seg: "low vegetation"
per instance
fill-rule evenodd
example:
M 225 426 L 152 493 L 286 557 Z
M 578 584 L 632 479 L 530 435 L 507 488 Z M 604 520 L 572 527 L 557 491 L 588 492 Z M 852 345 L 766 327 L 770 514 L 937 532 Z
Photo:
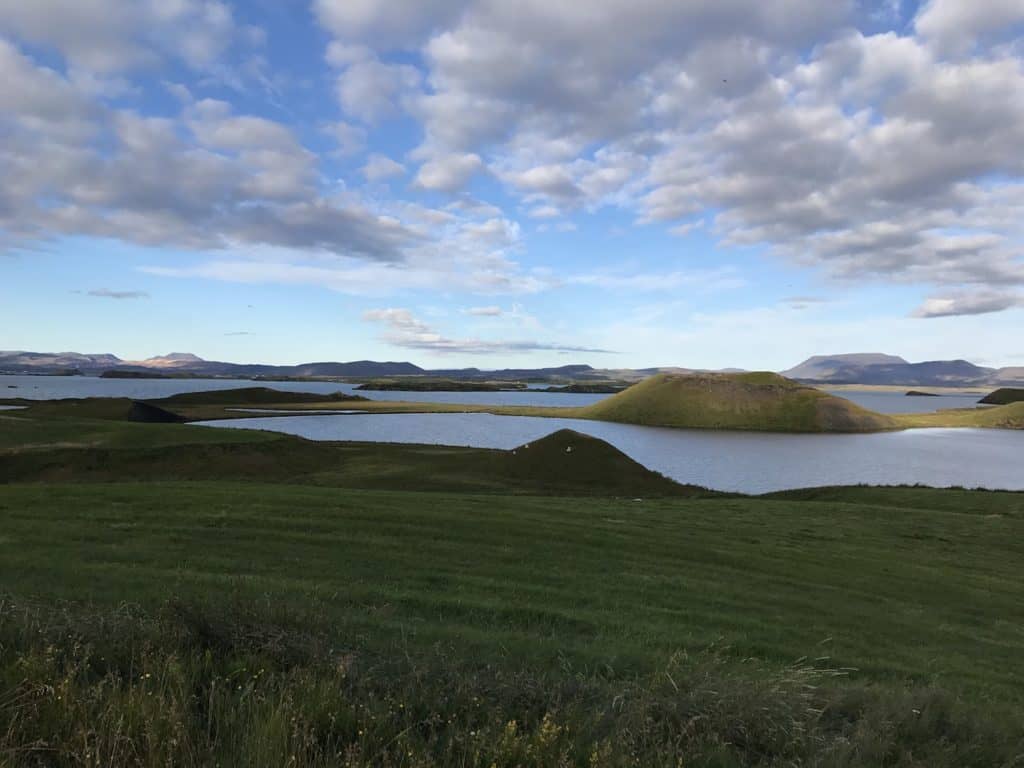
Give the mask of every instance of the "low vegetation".
M 893 415 L 893 419 L 900 428 L 956 427 L 983 428 L 1024 429 L 1024 401 L 1001 406 L 991 407 L 941 410 L 933 413 Z
M 1004 405 L 1013 403 L 1024 402 L 1024 389 L 1008 388 L 1000 388 L 987 395 L 979 401 L 981 404 L 994 405 Z
M 622 391 L 630 386 L 624 382 L 584 382 L 582 383 L 575 383 L 562 386 L 550 386 L 543 391 L 550 392 L 585 394 L 614 394 Z

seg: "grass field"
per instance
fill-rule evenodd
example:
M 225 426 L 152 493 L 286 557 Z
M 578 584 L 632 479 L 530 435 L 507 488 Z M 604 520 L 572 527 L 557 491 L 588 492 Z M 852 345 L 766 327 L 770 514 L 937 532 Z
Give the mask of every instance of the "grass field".
M 144 732 L 177 728 L 203 761 L 234 740 L 256 750 L 255 731 L 269 731 L 265 765 L 283 764 L 287 751 L 331 765 L 323 749 L 350 750 L 355 765 L 427 765 L 448 753 L 456 764 L 671 765 L 682 754 L 697 764 L 1009 765 L 1022 744 L 1018 716 L 1024 709 L 1024 588 L 1017 577 L 1024 552 L 1024 517 L 1020 495 L 907 490 L 822 491 L 819 499 L 620 500 L 369 491 L 214 482 L 206 483 L 7 485 L 0 493 L 0 579 L 14 599 L 3 604 L 0 746 L 19 750 L 59 728 L 83 739 L 61 747 L 68 757 L 111 741 L 112 718 L 156 693 L 163 705 L 136 710 L 132 751 L 163 755 Z M 434 715 L 446 720 L 409 736 L 407 728 Z M 217 717 L 218 738 L 204 736 L 203 718 Z M 181 692 L 184 682 L 202 689 L 202 703 Z M 644 711 L 610 715 L 614 700 Z M 688 737 L 683 723 L 709 720 Z M 256 711 L 245 697 L 264 696 Z M 352 681 L 337 670 L 352 665 Z
M 0 765 L 513 766 L 1014 766 L 1024 756 L 1024 494 L 915 488 L 820 488 L 754 497 L 718 494 L 670 483 L 597 440 L 564 431 L 516 452 L 315 442 L 257 432 L 119 421 L 119 404 L 45 405 L 0 418 Z

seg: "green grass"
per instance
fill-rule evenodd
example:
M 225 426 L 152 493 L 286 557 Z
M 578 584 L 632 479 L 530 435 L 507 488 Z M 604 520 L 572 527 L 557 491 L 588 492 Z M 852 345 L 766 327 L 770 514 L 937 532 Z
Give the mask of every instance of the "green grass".
M 135 429 L 122 430 L 117 422 L 98 422 L 101 428 L 109 424 L 108 431 L 91 433 L 92 444 L 73 443 L 62 430 L 50 435 L 51 442 L 0 450 L 0 482 L 29 481 L 34 482 L 148 480 L 225 480 L 327 485 L 341 487 L 523 494 L 554 494 L 588 496 L 714 496 L 713 492 L 678 484 L 649 470 L 602 441 L 566 430 L 558 432 L 516 451 L 394 444 L 319 443 L 277 434 L 193 426 L 169 431 L 168 425 L 126 425 Z M 60 422 L 43 422 L 43 427 L 60 428 Z
M 281 765 L 475 765 L 865 765 L 918 766 L 1013 765 L 1024 746 L 1019 714 L 1024 713 L 1024 587 L 1018 577 L 1024 546 L 1024 519 L 1018 495 L 927 490 L 821 489 L 814 501 L 786 499 L 629 500 L 396 492 L 212 482 L 4 486 L 0 491 L 0 581 L 11 598 L 0 600 L 0 753 L 13 765 Z
M 964 766 L 1019 765 L 1024 749 L 1024 582 L 1024 494 L 917 488 L 820 488 L 749 498 L 683 487 L 647 471 L 601 441 L 565 431 L 513 452 L 427 446 L 317 443 L 268 433 L 121 421 L 127 401 L 44 403 L 1 417 L 0 438 L 0 765 L 617 766 Z
M 1024 401 L 1005 405 L 992 407 L 942 410 L 934 413 L 912 414 L 899 414 L 892 417 L 900 428 L 918 428 L 941 427 L 1024 429 Z
M 803 656 L 828 656 L 835 666 L 857 668 L 860 680 L 934 682 L 1018 703 L 1023 690 L 1024 588 L 1017 576 L 1024 551 L 1024 518 L 999 494 L 981 494 L 990 515 L 886 504 L 750 499 L 659 501 L 425 494 L 228 483 L 111 484 L 105 485 L 5 486 L 1 497 L 0 583 L 15 594 L 115 605 L 125 600 L 152 606 L 173 595 L 191 598 L 232 594 L 250 599 L 271 597 L 285 605 L 318 605 L 341 635 L 383 647 L 400 639 L 421 650 L 441 641 L 472 653 L 554 665 L 560 658 L 625 670 L 648 670 L 676 651 L 724 644 L 738 658 L 751 656 L 783 666 Z
M 985 404 L 1004 405 L 1012 403 L 1024 402 L 1024 389 L 1018 388 L 1000 388 L 983 397 L 979 402 Z
M 245 430 L 230 430 L 238 434 L 228 434 L 228 430 L 188 425 L 169 424 L 153 425 L 98 418 L 33 418 L 0 414 L 0 463 L 7 456 L 24 453 L 48 452 L 61 449 L 75 449 L 92 450 L 103 448 L 131 450 L 179 445 L 246 444 L 266 442 L 278 437 L 269 433 Z M 10 414 L 22 412 L 4 412 Z
M 573 669 L 564 663 L 556 673 L 510 667 L 499 660 L 470 663 L 439 648 L 415 657 L 399 644 L 383 655 L 332 646 L 329 637 L 311 627 L 312 618 L 265 603 L 254 608 L 210 610 L 172 601 L 153 614 L 126 607 L 111 611 L 56 610 L 6 601 L 0 607 L 0 692 L 0 754 L 5 765 L 90 766 L 410 766 L 602 767 L 621 766 L 924 766 L 1009 766 L 1017 763 L 1023 732 L 1011 713 L 994 706 L 969 708 L 941 689 L 833 685 L 837 672 L 806 661 L 777 671 L 749 661 L 738 667 L 714 652 L 675 655 L 654 673 L 627 678 L 606 670 Z

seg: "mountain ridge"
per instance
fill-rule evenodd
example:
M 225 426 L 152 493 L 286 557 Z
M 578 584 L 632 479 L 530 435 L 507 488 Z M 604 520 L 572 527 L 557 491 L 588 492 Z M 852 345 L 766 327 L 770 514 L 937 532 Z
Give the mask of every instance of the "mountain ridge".
M 125 360 L 109 353 L 37 352 L 15 350 L 0 352 L 0 373 L 69 374 L 99 375 L 107 371 L 242 378 L 340 377 L 365 378 L 396 376 L 432 376 L 470 380 L 533 380 L 551 382 L 607 380 L 636 381 L 662 373 L 682 374 L 709 372 L 703 369 L 674 366 L 602 369 L 583 364 L 533 368 L 510 368 L 491 370 L 476 368 L 426 369 L 407 361 L 325 361 L 280 365 L 210 361 L 187 352 L 174 352 L 137 361 Z M 965 360 L 910 362 L 899 356 L 871 352 L 813 356 L 780 374 L 805 383 L 920 386 L 996 386 L 1024 384 L 1024 366 L 997 368 L 979 366 Z M 729 368 L 719 372 L 738 372 L 742 369 Z

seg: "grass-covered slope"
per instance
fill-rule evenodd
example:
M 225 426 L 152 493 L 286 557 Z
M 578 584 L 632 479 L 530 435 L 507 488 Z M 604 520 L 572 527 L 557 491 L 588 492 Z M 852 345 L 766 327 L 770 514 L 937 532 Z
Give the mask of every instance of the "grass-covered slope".
M 773 373 L 743 373 L 739 374 L 662 374 L 651 377 L 618 394 L 583 409 L 581 415 L 587 418 L 651 426 L 790 432 L 867 432 L 894 428 L 895 424 L 889 417 L 866 410 L 849 401 L 797 383 Z
M 893 419 L 900 428 L 927 428 L 931 427 L 948 428 L 985 428 L 1024 429 L 1024 401 L 993 407 L 942 410 L 932 413 L 908 414 L 893 415 Z
M 649 497 L 718 495 L 709 491 L 679 484 L 644 467 L 606 442 L 564 429 L 513 451 L 435 446 L 371 443 L 322 443 L 274 433 L 172 424 L 146 424 L 94 419 L 4 417 L 0 425 L 0 482 L 111 482 L 127 480 L 218 480 L 271 482 L 356 488 L 518 494 Z
M 1018 388 L 1000 388 L 987 395 L 979 401 L 981 404 L 992 405 L 1003 405 L 1020 402 L 1024 402 L 1024 389 Z

